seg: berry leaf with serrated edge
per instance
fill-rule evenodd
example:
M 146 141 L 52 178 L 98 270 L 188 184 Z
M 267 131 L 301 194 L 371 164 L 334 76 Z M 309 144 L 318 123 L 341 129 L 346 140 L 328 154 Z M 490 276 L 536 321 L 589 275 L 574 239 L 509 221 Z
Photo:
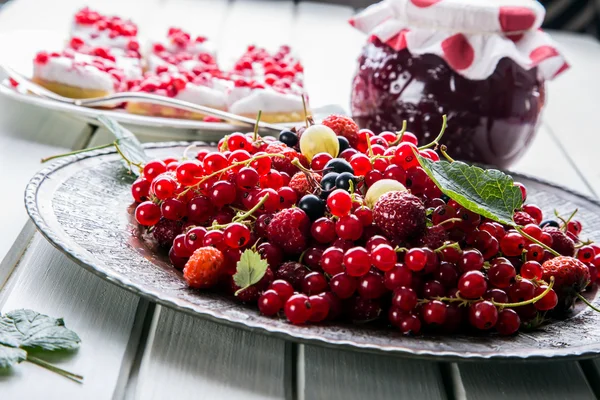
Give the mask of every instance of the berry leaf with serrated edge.
M 514 211 L 521 208 L 523 204 L 522 194 L 519 188 L 515 186 L 512 177 L 498 170 L 492 169 L 487 170 L 458 161 L 450 162 L 442 160 L 436 162 L 417 155 L 420 165 L 441 191 L 463 207 L 482 216 L 505 225 L 514 226 L 513 217 Z
M 119 146 L 119 148 L 125 157 L 134 164 L 144 164 L 150 160 L 150 158 L 145 152 L 141 144 L 135 135 L 130 131 L 126 129 L 116 121 L 113 119 L 102 115 L 97 118 L 115 137 Z M 139 172 L 135 168 L 131 170 L 138 176 Z
M 236 273 L 233 275 L 233 279 L 236 285 L 241 288 L 236 293 L 236 295 L 242 290 L 259 282 L 264 275 L 268 266 L 267 261 L 262 259 L 259 253 L 249 249 L 243 252 L 240 259 L 237 263 Z
M 9 312 L 0 317 L 0 343 L 12 347 L 16 347 L 33 348 L 47 350 L 72 350 L 78 348 L 81 341 L 78 335 L 74 332 L 66 328 L 63 320 L 50 317 L 31 310 L 23 309 Z
M 26 360 L 27 356 L 27 352 L 25 350 L 18 348 L 6 346 L 0 344 L 0 370 L 3 369 L 8 368 L 15 364 Z

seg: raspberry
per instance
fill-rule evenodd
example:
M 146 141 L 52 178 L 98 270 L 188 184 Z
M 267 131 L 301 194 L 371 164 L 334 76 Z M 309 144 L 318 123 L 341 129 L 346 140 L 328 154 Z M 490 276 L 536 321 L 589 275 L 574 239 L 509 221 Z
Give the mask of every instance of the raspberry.
M 422 237 L 418 239 L 415 245 L 417 247 L 427 247 L 434 250 L 442 246 L 448 239 L 448 234 L 445 229 L 441 226 L 435 225 L 427 229 Z
M 309 233 L 311 223 L 305 212 L 298 208 L 288 208 L 280 211 L 274 215 L 267 229 L 269 242 L 282 248 L 287 254 L 300 254 L 307 246 L 307 240 Z
M 532 217 L 527 213 L 523 211 L 518 211 L 514 213 L 514 220 L 517 225 L 524 226 L 530 224 L 536 224 L 536 222 L 533 217 Z
M 559 299 L 557 309 L 563 311 L 572 307 L 576 298 L 576 294 L 582 292 L 586 287 L 590 280 L 590 275 L 589 268 L 579 260 L 571 257 L 562 256 L 545 261 L 542 266 L 543 272 L 543 278 L 546 282 L 550 282 L 550 277 L 554 277 L 555 281 L 553 288 L 557 294 Z
M 158 242 L 161 247 L 170 247 L 172 244 L 176 236 L 182 232 L 182 225 L 180 221 L 169 220 L 162 217 L 161 219 L 153 228 L 152 232 L 154 237 Z
M 320 183 L 322 178 L 321 175 L 315 173 L 311 174 L 315 181 L 314 185 L 310 183 L 307 176 L 304 172 L 298 172 L 290 179 L 289 185 L 297 194 L 299 198 L 307 194 L 313 193 L 314 187 Z
M 196 249 L 186 264 L 183 271 L 185 280 L 190 287 L 201 289 L 211 288 L 217 284 L 223 273 L 224 257 L 221 251 L 213 247 L 201 247 Z
M 336 135 L 345 137 L 349 142 L 352 147 L 355 147 L 358 141 L 358 137 L 359 127 L 350 117 L 338 115 L 330 115 L 322 121 L 322 124 L 327 126 L 333 130 L 336 134 Z
M 283 154 L 286 158 L 274 157 L 271 160 L 273 168 L 278 171 L 285 172 L 291 176 L 293 176 L 299 169 L 291 163 L 297 157 L 302 165 L 308 168 L 309 164 L 305 156 L 290 148 L 284 144 L 279 142 L 275 142 L 268 145 L 264 152 L 271 154 Z
M 556 227 L 546 226 L 542 230 L 547 233 L 552 237 L 552 244 L 551 248 L 559 253 L 564 256 L 573 256 L 575 252 L 575 244 L 573 240 L 566 235 L 563 231 Z
M 373 218 L 375 223 L 384 233 L 388 237 L 396 240 L 403 241 L 415 238 L 424 233 L 426 228 L 426 213 L 425 208 L 421 200 L 408 192 L 392 191 L 384 194 L 377 200 L 373 209 Z

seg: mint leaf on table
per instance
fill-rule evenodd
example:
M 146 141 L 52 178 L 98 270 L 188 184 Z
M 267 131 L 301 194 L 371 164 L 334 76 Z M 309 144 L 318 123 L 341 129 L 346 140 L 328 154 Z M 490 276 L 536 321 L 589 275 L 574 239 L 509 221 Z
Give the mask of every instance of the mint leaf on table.
M 52 351 L 57 350 L 72 350 L 78 348 L 81 341 L 76 333 L 66 328 L 63 320 L 50 317 L 31 310 L 25 310 L 23 309 L 10 312 L 0 317 L 0 343 L 8 346 L 15 347 L 35 348 Z
M 258 253 L 249 249 L 243 252 L 240 259 L 237 263 L 236 273 L 233 275 L 233 279 L 236 285 L 241 288 L 236 293 L 236 294 L 245 289 L 259 282 L 264 275 L 268 266 L 267 261 L 262 259 Z
M 132 132 L 125 128 L 114 119 L 102 115 L 97 118 L 116 138 L 116 144 L 128 167 L 132 165 L 142 165 L 148 162 L 150 158 L 145 152 L 141 144 L 137 138 Z M 132 169 L 132 172 L 136 173 L 136 169 Z
M 24 350 L 19 348 L 11 347 L 0 345 L 0 369 L 8 368 L 15 364 L 27 360 L 27 352 Z
M 23 361 L 28 361 L 80 383 L 84 377 L 64 370 L 36 357 L 29 355 L 26 349 L 31 349 L 51 351 L 60 350 L 73 350 L 79 347 L 81 340 L 77 334 L 66 327 L 63 320 L 50 317 L 31 310 L 23 309 L 9 312 L 0 316 L 0 368 L 7 368 Z
M 523 204 L 522 194 L 519 188 L 515 186 L 512 177 L 498 170 L 492 169 L 487 170 L 458 161 L 450 162 L 442 160 L 435 162 L 431 160 L 418 156 L 420 165 L 439 188 L 445 194 L 465 208 L 480 215 L 505 225 L 515 225 L 512 219 L 515 210 L 521 208 Z

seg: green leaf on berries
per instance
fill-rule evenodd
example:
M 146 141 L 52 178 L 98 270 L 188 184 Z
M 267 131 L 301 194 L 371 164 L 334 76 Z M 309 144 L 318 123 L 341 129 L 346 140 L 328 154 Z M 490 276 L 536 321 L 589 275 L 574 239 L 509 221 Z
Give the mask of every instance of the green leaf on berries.
M 498 170 L 492 169 L 487 170 L 458 161 L 450 162 L 442 160 L 437 162 L 418 156 L 421 166 L 442 192 L 465 208 L 482 216 L 506 225 L 514 225 L 512 219 L 515 210 L 522 207 L 523 201 L 520 189 L 514 185 L 512 177 Z
M 0 369 L 8 368 L 15 364 L 26 360 L 27 356 L 26 351 L 19 348 L 10 347 L 2 345 L 0 345 Z
M 259 282 L 266 272 L 268 265 L 267 261 L 262 259 L 258 253 L 249 249 L 243 252 L 240 259 L 237 263 L 237 267 L 236 272 L 233 276 L 235 284 L 240 288 L 236 294 L 242 290 Z
M 16 347 L 33 348 L 54 351 L 55 350 L 70 350 L 78 348 L 81 340 L 76 333 L 66 328 L 63 320 L 50 317 L 31 310 L 22 309 L 9 312 L 0 317 L 0 344 L 12 347 Z
M 135 135 L 130 131 L 125 128 L 112 118 L 101 115 L 98 119 L 115 137 L 120 150 L 123 154 L 122 155 L 133 164 L 144 164 L 150 160 L 150 158 L 145 152 L 141 144 Z M 140 174 L 135 168 L 131 170 L 138 175 Z M 129 167 L 126 161 L 124 161 L 127 165 Z

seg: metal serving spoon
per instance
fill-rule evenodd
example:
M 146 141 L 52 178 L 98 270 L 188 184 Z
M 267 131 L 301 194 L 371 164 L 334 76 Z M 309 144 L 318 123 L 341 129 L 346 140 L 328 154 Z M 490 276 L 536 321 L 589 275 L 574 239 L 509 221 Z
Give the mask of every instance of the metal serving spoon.
M 184 101 L 162 96 L 140 92 L 122 92 L 103 97 L 84 99 L 74 99 L 61 96 L 44 88 L 6 65 L 0 65 L 7 75 L 14 80 L 25 89 L 41 97 L 48 98 L 63 103 L 85 107 L 93 107 L 112 106 L 129 101 L 136 101 L 173 107 L 193 112 L 198 112 L 223 119 L 237 122 L 244 125 L 254 126 L 257 120 L 250 118 L 241 116 L 224 111 Z M 271 130 L 279 132 L 286 126 L 267 123 L 262 121 L 258 123 L 259 128 Z M 336 106 L 327 106 L 323 108 L 340 109 Z

